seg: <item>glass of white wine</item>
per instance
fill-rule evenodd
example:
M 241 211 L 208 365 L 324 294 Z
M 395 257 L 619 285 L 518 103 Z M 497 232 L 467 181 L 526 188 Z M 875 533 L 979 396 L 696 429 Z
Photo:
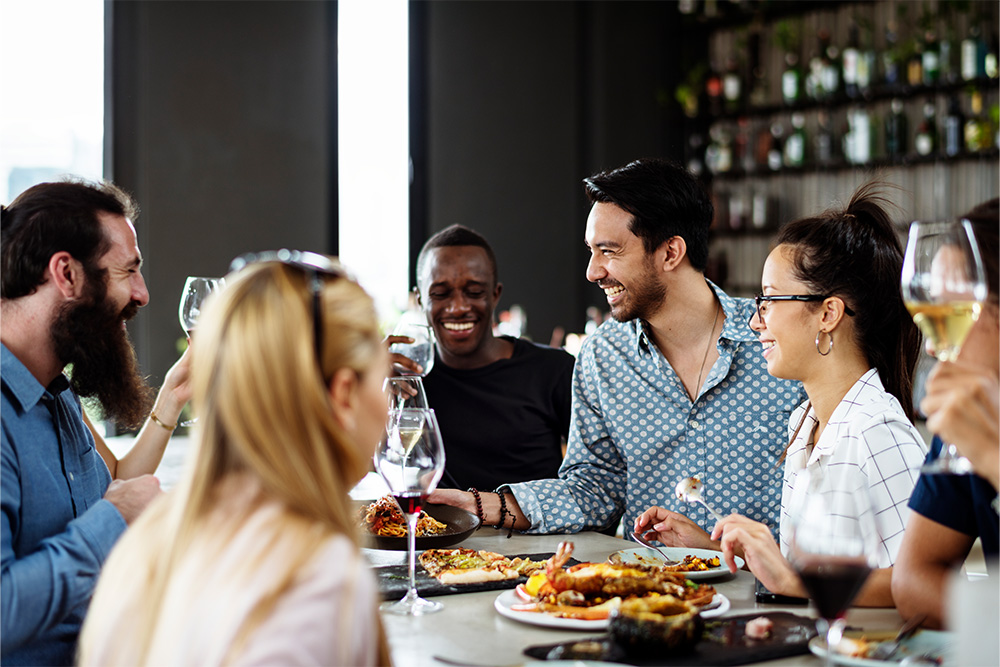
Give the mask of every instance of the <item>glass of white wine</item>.
M 188 338 L 192 337 L 200 314 L 209 295 L 222 289 L 225 284 L 224 278 L 188 276 L 186 280 L 179 303 L 178 312 L 179 321 Z M 198 421 L 195 417 L 180 423 L 181 426 L 189 427 Z
M 951 361 L 956 359 L 974 322 L 978 319 L 987 290 L 984 268 L 971 224 L 966 220 L 952 221 L 915 221 L 911 223 L 902 270 L 901 291 L 907 308 L 939 360 Z M 967 459 L 958 455 L 955 446 L 946 443 L 939 458 L 923 467 L 921 473 L 968 474 L 973 469 Z

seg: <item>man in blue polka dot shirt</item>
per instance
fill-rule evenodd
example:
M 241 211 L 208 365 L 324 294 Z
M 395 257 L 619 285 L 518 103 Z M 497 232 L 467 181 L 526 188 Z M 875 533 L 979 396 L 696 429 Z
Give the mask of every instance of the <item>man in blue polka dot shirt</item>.
M 768 375 L 757 338 L 747 323 L 754 311 L 753 300 L 730 297 L 704 277 L 713 207 L 700 183 L 684 169 L 667 161 L 643 159 L 584 180 L 591 207 L 584 240 L 591 254 L 586 277 L 604 290 L 613 317 L 586 340 L 578 356 L 573 381 L 573 411 L 567 453 L 558 477 L 502 486 L 494 493 L 439 491 L 430 498 L 481 513 L 485 523 L 536 533 L 570 533 L 585 530 L 611 530 L 623 519 L 628 531 L 645 509 L 654 505 L 677 511 L 666 521 L 675 525 L 680 544 L 687 526 L 696 524 L 709 531 L 715 522 L 701 505 L 688 505 L 674 497 L 676 482 L 693 475 L 704 482 L 706 500 L 723 514 L 738 513 L 776 528 L 780 503 L 780 455 L 786 443 L 788 418 L 802 397 L 800 384 Z

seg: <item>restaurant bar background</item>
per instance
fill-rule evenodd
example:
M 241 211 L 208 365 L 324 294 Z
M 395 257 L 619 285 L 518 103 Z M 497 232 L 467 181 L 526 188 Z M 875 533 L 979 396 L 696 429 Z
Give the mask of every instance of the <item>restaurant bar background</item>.
M 756 292 L 763 260 L 779 224 L 830 206 L 877 170 L 903 188 L 893 195 L 902 223 L 918 217 L 951 217 L 998 193 L 996 60 L 998 24 L 997 2 L 690 2 L 455 1 L 411 2 L 411 255 L 431 233 L 458 222 L 483 232 L 495 246 L 505 290 L 500 309 L 518 303 L 528 313 L 527 336 L 547 343 L 555 327 L 582 333 L 588 306 L 607 309 L 602 292 L 587 282 L 583 233 L 587 210 L 581 178 L 646 155 L 673 158 L 698 171 L 717 202 L 709 275 L 734 295 Z M 130 325 L 142 367 L 156 384 L 176 357 L 176 303 L 186 275 L 223 275 L 231 258 L 246 251 L 294 246 L 337 254 L 337 6 L 334 2 L 294 1 L 107 2 L 106 175 L 135 194 L 143 210 L 138 232 L 152 301 Z M 843 80 L 843 57 L 848 49 L 874 64 L 865 85 Z M 904 146 L 886 150 L 887 120 L 901 109 L 908 125 Z M 953 151 L 945 144 L 950 110 L 962 112 L 963 147 Z M 906 78 L 929 45 L 938 51 L 939 71 Z M 967 79 L 961 71 L 962 44 L 974 34 L 978 66 Z M 928 152 L 916 135 L 929 108 L 934 111 L 935 144 Z M 983 145 L 964 144 L 967 119 L 982 116 Z M 891 55 L 902 69 L 893 83 L 885 82 L 883 67 Z M 787 71 L 797 69 L 798 94 L 789 97 Z M 826 150 L 816 143 L 821 125 L 830 127 Z M 949 41 L 947 72 L 941 66 L 941 41 Z M 840 80 L 818 89 L 832 72 L 837 67 Z

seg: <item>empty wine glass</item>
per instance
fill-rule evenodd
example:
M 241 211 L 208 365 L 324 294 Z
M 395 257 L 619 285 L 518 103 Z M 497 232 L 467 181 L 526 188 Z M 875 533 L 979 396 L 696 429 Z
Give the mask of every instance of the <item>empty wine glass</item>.
M 440 432 L 434 411 L 429 409 L 404 408 L 397 411 L 388 421 L 385 435 L 378 444 L 374 457 L 375 468 L 385 482 L 407 520 L 409 588 L 405 596 L 397 602 L 386 602 L 379 608 L 384 612 L 403 615 L 419 615 L 436 612 L 444 608 L 441 603 L 424 599 L 418 595 L 415 580 L 415 544 L 417 520 L 429 493 L 435 489 L 444 471 L 445 453 Z
M 923 335 L 931 342 L 935 358 L 946 361 L 956 359 L 969 332 L 979 316 L 987 291 L 984 268 L 971 225 L 967 220 L 938 222 L 916 221 L 911 224 L 901 275 L 901 289 L 906 306 Z M 920 471 L 926 473 L 966 474 L 973 470 L 968 460 L 958 455 L 955 446 L 945 443 L 938 459 L 924 466 Z
M 867 484 L 859 476 L 852 488 L 824 488 L 821 469 L 806 469 L 798 474 L 806 476 L 794 484 L 795 496 L 792 532 L 788 557 L 819 613 L 817 627 L 820 634 L 826 636 L 826 663 L 828 667 L 833 664 L 832 656 L 842 636 L 845 624 L 844 615 L 877 562 L 879 536 Z
M 223 278 L 189 276 L 186 280 L 179 303 L 178 314 L 180 323 L 188 338 L 192 336 L 205 302 L 210 294 L 221 289 L 225 284 Z M 180 422 L 181 426 L 188 427 L 196 423 L 197 417 Z
M 393 330 L 391 335 L 398 336 L 405 336 L 412 339 L 413 343 L 393 343 L 390 347 L 390 352 L 400 354 L 409 358 L 421 366 L 424 371 L 418 375 L 425 376 L 432 369 L 435 357 L 435 338 L 432 327 L 428 325 L 422 313 L 406 313 Z M 412 375 L 413 373 L 397 366 L 398 371 L 403 374 Z

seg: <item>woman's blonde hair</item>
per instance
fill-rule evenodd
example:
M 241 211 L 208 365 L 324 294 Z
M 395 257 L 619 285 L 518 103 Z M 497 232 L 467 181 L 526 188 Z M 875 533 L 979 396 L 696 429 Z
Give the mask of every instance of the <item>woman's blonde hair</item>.
M 189 460 L 176 489 L 149 508 L 129 532 L 141 531 L 144 539 L 125 540 L 108 561 L 142 563 L 138 581 L 116 584 L 147 586 L 131 611 L 139 632 L 131 640 L 140 662 L 149 663 L 157 629 L 157 618 L 166 601 L 168 585 L 196 537 L 204 542 L 206 526 L 211 526 L 211 543 L 221 551 L 260 502 L 277 501 L 283 508 L 282 520 L 269 525 L 275 537 L 295 542 L 294 556 L 283 562 L 285 572 L 274 572 L 274 585 L 242 624 L 229 656 L 234 657 L 255 626 L 264 620 L 297 574 L 331 535 L 340 534 L 359 542 L 347 491 L 365 474 L 369 459 L 340 426 L 331 409 L 328 385 L 336 372 L 345 368 L 359 375 L 386 370 L 374 367 L 383 346 L 372 300 L 359 285 L 346 277 L 323 275 L 319 310 L 324 335 L 320 345 L 315 345 L 311 277 L 302 268 L 277 262 L 251 264 L 231 278 L 200 318 L 192 349 L 193 406 L 198 419 Z M 230 521 L 211 520 L 212 510 L 218 506 L 224 480 L 248 478 L 260 489 L 259 497 Z M 257 556 L 263 559 L 268 547 L 263 546 Z M 86 642 L 81 642 L 81 657 L 85 657 Z M 252 577 L 252 566 L 240 570 Z M 388 660 L 383 644 L 380 659 Z M 316 354 L 322 349 L 322 365 Z M 99 604 L 100 586 L 94 602 Z

